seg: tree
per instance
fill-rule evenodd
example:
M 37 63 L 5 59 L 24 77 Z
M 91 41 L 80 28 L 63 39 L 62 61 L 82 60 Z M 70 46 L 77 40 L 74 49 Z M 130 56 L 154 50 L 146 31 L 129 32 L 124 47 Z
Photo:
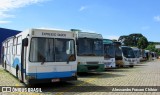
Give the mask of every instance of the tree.
M 127 35 L 123 35 L 119 37 L 118 42 L 119 40 L 122 44 L 123 45 L 134 47 L 137 47 L 138 41 L 141 37 L 145 37 L 141 34 L 139 33 L 132 33 L 134 34 Z
M 128 37 L 130 36 L 124 35 L 119 37 L 118 41 L 122 43 L 122 45 L 124 45 L 128 46 L 129 45 L 129 41 Z
M 144 37 L 140 37 L 138 40 L 137 45 L 138 48 L 143 49 L 147 48 L 148 44 L 148 42 L 147 38 L 143 36 Z
M 130 34 L 128 39 L 130 42 L 129 41 L 129 46 L 132 46 L 137 47 L 138 40 L 142 37 L 144 37 L 142 34 L 138 33 L 132 33 L 134 34 Z
M 149 50 L 155 52 L 156 50 L 155 45 L 153 44 L 149 44 L 146 49 L 147 50 Z

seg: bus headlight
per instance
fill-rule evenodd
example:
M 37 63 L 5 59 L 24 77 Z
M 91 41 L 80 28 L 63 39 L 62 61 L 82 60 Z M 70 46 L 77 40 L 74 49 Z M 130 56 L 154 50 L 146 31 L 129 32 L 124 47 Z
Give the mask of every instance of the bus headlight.
M 129 61 L 125 58 L 124 59 L 125 61 Z
M 72 76 L 76 76 L 77 74 L 76 73 L 72 73 Z
M 32 75 L 28 75 L 27 74 L 26 79 L 36 79 L 36 76 Z

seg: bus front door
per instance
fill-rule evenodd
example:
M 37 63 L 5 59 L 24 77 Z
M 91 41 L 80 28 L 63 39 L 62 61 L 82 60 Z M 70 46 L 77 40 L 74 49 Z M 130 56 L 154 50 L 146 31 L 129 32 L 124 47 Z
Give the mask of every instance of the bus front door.
M 26 75 L 26 58 L 27 60 L 26 56 L 28 43 L 28 38 L 26 38 L 22 40 L 22 46 L 21 59 L 21 72 L 22 80 L 24 83 L 24 78 L 27 78 L 25 77 Z

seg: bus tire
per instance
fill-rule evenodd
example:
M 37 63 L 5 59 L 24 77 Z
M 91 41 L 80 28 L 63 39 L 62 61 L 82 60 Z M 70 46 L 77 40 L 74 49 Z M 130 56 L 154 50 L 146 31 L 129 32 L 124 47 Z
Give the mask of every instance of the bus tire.
M 126 67 L 124 65 L 120 65 L 121 68 Z
M 135 66 L 133 65 L 129 65 L 129 67 L 133 68 Z
M 34 84 L 28 84 L 28 83 L 24 85 L 27 87 L 34 87 L 36 85 Z
M 18 66 L 16 68 L 16 76 L 20 82 L 22 82 L 21 75 L 21 73 Z
M 5 61 L 4 65 L 4 69 L 7 70 L 7 66 Z

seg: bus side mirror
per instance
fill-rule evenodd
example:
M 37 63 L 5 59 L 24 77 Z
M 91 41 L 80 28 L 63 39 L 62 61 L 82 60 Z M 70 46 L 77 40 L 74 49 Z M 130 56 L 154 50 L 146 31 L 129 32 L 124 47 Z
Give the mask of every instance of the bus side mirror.
M 24 46 L 28 46 L 28 38 L 26 38 L 22 40 L 22 45 Z

